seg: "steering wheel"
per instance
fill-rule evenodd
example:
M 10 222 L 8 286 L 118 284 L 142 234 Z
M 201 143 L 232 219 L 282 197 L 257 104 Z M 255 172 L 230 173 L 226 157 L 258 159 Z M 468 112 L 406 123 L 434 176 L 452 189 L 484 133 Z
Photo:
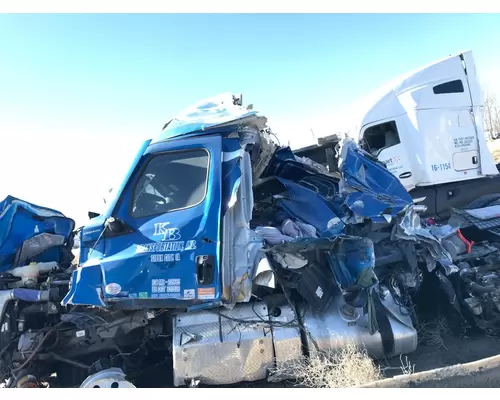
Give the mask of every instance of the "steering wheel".
M 152 208 L 155 212 L 159 212 L 166 211 L 174 206 L 174 202 L 171 197 L 165 198 L 164 197 L 149 193 L 142 193 L 139 198 L 138 202 L 141 206 L 141 208 Z

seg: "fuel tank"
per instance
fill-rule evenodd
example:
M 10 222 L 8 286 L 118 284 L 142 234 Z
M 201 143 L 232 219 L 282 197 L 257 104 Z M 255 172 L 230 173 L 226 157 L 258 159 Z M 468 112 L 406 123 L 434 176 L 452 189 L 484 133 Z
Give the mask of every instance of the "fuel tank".
M 264 302 L 239 304 L 231 310 L 223 309 L 195 312 L 175 316 L 173 320 L 173 350 L 174 386 L 183 386 L 193 379 L 199 380 L 201 384 L 222 385 L 265 379 L 271 370 L 286 362 L 302 359 L 307 352 L 334 351 L 350 342 L 365 350 L 373 358 L 394 356 L 413 352 L 417 346 L 417 333 L 411 322 L 410 316 L 402 315 L 388 292 L 381 300 L 380 318 L 380 331 L 370 336 L 368 329 L 368 319 L 362 309 L 352 308 L 345 303 L 341 295 L 336 296 L 330 306 L 322 313 L 309 311 L 305 302 L 294 306 L 287 305 L 270 311 Z

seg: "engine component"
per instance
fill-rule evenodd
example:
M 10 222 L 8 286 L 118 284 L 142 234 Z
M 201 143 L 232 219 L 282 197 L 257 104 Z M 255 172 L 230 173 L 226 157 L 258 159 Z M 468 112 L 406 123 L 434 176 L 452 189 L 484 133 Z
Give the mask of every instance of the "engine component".
M 86 378 L 84 382 L 80 386 L 80 388 L 137 388 L 131 382 L 127 381 L 124 372 L 119 368 L 108 368 L 110 369 L 103 370 Z
M 40 273 L 49 272 L 58 268 L 57 262 L 46 262 L 44 263 L 33 263 L 12 269 L 10 272 L 12 276 L 22 278 L 16 285 L 20 287 L 36 287 Z M 58 243 L 61 245 L 64 243 Z M 61 237 L 63 240 L 65 238 Z
M 465 304 L 473 315 L 477 316 L 481 315 L 483 311 L 481 303 L 478 299 L 474 298 L 470 297 L 472 298 L 468 298 L 464 299 Z
M 442 238 L 441 239 L 442 245 L 451 256 L 454 261 L 458 256 L 463 254 L 467 252 L 467 243 L 462 239 L 463 237 L 459 232 L 461 231 L 459 230 L 453 231 L 448 235 Z
M 490 333 L 499 332 L 498 324 L 500 321 L 500 278 L 498 271 L 500 264 L 500 254 L 498 252 L 492 253 L 485 258 L 471 258 L 467 262 L 463 261 L 458 264 L 459 272 L 455 290 L 458 298 L 465 308 L 466 315 L 470 321 L 479 328 Z M 480 244 L 476 248 L 480 248 L 484 245 Z
M 18 350 L 21 354 L 25 355 L 31 353 L 36 347 L 40 342 L 44 335 L 43 333 L 38 331 L 39 332 L 27 332 L 21 335 L 18 342 Z
M 289 306 L 282 307 L 278 312 L 274 311 L 269 318 L 268 307 L 263 303 L 236 305 L 232 310 L 214 311 L 205 311 L 175 316 L 173 322 L 173 348 L 174 386 L 182 386 L 194 379 L 200 380 L 202 384 L 229 384 L 245 381 L 253 381 L 266 378 L 268 370 L 274 367 L 274 353 L 279 363 L 302 356 L 300 334 L 297 323 L 294 327 L 295 314 Z
M 16 288 L 17 289 L 6 290 L 0 291 L 0 320 L 3 315 L 7 304 L 10 300 L 17 299 L 26 301 L 31 302 L 39 302 L 48 301 L 51 293 L 47 290 L 42 291 L 30 289 Z
M 311 263 L 304 267 L 296 270 L 285 271 L 279 270 L 279 274 L 283 277 L 284 285 L 296 289 L 303 299 L 312 307 L 320 311 L 324 311 L 328 307 L 334 296 L 338 293 L 338 289 L 334 282 L 334 278 L 330 270 L 321 266 L 317 263 Z
M 418 344 L 417 332 L 413 326 L 409 315 L 402 314 L 388 291 L 381 300 L 381 311 L 377 313 L 380 330 L 373 335 L 369 335 L 368 322 L 368 315 L 363 313 L 362 308 L 357 308 L 347 305 L 342 296 L 337 296 L 329 308 L 323 314 L 313 310 L 307 310 L 302 306 L 298 308 L 298 314 L 304 315 L 303 320 L 304 328 L 308 331 L 307 340 L 308 348 L 310 353 L 335 351 L 350 342 L 367 352 L 370 356 L 377 358 L 385 356 L 389 357 L 414 352 Z M 384 348 L 384 340 L 393 340 L 393 346 L 389 353 Z M 387 324 L 383 324 L 381 320 L 384 316 L 388 319 Z
M 38 388 L 39 384 L 37 379 L 34 375 L 29 373 L 26 371 L 22 371 L 18 374 L 18 378 L 16 378 L 15 385 L 16 388 Z

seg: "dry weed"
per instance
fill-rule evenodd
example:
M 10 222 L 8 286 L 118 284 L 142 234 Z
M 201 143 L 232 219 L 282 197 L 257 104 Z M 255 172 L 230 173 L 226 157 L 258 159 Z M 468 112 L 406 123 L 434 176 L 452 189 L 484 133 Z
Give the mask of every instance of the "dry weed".
M 449 327 L 446 318 L 440 316 L 429 322 L 421 324 L 418 334 L 420 344 L 425 344 L 437 348 L 443 347 L 444 349 L 448 350 L 444 343 L 443 336 L 449 332 Z
M 416 366 L 409 361 L 407 356 L 403 357 L 405 358 L 404 362 L 401 354 L 400 357 L 401 366 L 400 368 L 404 376 L 405 375 L 409 375 L 413 374 Z
M 354 343 L 348 343 L 337 350 L 316 352 L 308 358 L 286 362 L 275 370 L 272 375 L 274 379 L 287 379 L 294 380 L 298 385 L 307 387 L 318 388 L 343 388 L 361 385 L 381 379 L 383 377 L 380 370 L 369 356 L 363 351 L 359 350 Z

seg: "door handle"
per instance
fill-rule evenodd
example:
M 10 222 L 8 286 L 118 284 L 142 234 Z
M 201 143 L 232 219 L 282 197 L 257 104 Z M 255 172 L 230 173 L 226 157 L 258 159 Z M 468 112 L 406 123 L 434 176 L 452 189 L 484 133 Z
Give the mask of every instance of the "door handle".
M 204 255 L 196 257 L 196 273 L 198 284 L 203 286 L 212 284 L 214 280 L 214 263 L 215 259 L 214 256 Z

